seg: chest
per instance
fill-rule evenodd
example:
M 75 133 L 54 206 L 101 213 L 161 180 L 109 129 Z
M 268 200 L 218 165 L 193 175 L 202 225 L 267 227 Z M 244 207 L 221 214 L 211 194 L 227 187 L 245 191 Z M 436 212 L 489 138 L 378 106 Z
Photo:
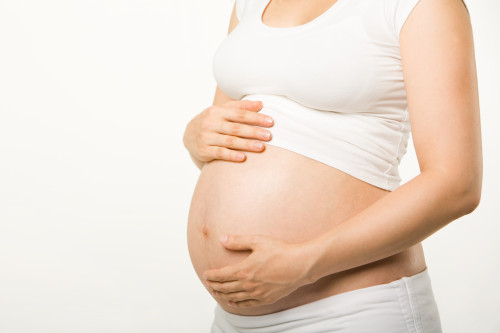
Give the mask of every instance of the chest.
M 294 27 L 306 24 L 313 21 L 329 11 L 333 9 L 338 0 L 317 0 L 313 1 L 307 0 L 288 0 L 283 2 L 279 2 L 275 0 L 263 0 L 264 9 L 258 13 L 263 24 L 272 27 L 279 27 L 283 28 Z
M 398 55 L 399 50 L 387 40 L 383 27 L 383 22 L 378 21 L 363 8 L 349 11 L 344 7 L 336 12 L 331 10 L 338 4 L 334 4 L 317 17 L 318 11 L 302 17 L 302 25 L 289 28 L 275 28 L 271 20 L 263 22 L 271 12 L 256 10 L 252 17 L 245 18 L 218 47 L 213 60 L 213 70 L 216 81 L 222 90 L 232 98 L 239 99 L 248 94 L 276 94 L 285 96 L 303 105 L 316 109 L 343 112 L 358 112 L 365 111 L 397 88 L 401 88 L 402 80 L 401 64 Z M 313 20 L 307 21 L 312 14 Z

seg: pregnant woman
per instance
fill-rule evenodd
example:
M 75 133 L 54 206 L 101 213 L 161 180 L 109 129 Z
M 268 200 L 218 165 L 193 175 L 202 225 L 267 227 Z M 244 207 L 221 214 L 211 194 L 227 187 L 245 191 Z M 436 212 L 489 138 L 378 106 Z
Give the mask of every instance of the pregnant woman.
M 188 221 L 188 246 L 193 266 L 200 279 L 217 302 L 211 332 L 300 332 L 441 332 L 441 325 L 421 242 L 452 221 L 473 211 L 480 202 L 482 179 L 482 153 L 477 83 L 472 30 L 468 9 L 459 0 L 237 0 L 231 17 L 228 34 L 213 57 L 213 71 L 217 84 L 214 102 L 187 124 L 183 142 L 201 172 L 191 202 Z M 406 150 L 410 131 L 412 136 L 421 173 L 403 185 L 397 168 Z

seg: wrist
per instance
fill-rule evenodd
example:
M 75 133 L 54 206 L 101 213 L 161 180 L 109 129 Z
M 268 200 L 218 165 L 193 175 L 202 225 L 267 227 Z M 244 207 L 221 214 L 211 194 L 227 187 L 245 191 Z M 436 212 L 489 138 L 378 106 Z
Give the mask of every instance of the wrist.
M 319 267 L 322 265 L 319 265 L 323 249 L 317 242 L 315 239 L 298 244 L 297 245 L 299 254 L 296 260 L 303 265 L 303 269 L 302 284 L 304 285 L 314 283 L 327 274 L 321 274 Z

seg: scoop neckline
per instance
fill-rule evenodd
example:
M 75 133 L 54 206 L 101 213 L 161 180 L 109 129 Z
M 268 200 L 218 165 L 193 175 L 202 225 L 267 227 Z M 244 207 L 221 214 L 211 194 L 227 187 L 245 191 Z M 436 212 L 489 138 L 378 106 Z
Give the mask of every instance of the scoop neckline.
M 273 0 L 264 0 L 258 11 L 257 20 L 260 27 L 265 30 L 270 32 L 277 33 L 285 33 L 289 32 L 305 30 L 319 23 L 325 19 L 332 13 L 337 11 L 342 4 L 348 0 L 338 0 L 328 8 L 328 9 L 312 20 L 300 25 L 288 27 L 276 27 L 267 25 L 263 22 L 262 17 L 266 8 L 271 2 Z

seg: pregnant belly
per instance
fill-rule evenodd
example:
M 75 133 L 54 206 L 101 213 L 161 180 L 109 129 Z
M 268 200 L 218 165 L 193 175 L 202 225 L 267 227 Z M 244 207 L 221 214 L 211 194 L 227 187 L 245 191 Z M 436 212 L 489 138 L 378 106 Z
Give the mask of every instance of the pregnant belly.
M 220 234 L 260 234 L 295 242 L 303 242 L 320 235 L 373 203 L 389 192 L 362 181 L 325 164 L 288 150 L 267 144 L 264 152 L 258 153 L 246 152 L 247 158 L 243 163 L 215 160 L 204 165 L 192 197 L 188 220 L 188 247 L 193 266 L 200 279 L 203 271 L 237 263 L 249 255 L 250 251 L 230 251 L 220 246 L 219 239 Z M 246 309 L 233 309 L 219 299 L 215 298 L 226 311 L 244 315 L 259 315 L 274 312 L 293 307 L 341 292 L 392 281 L 398 277 L 419 272 L 425 268 L 421 246 L 418 252 L 413 251 L 413 260 L 408 260 L 408 251 L 380 261 L 328 276 L 313 284 L 302 287 L 291 294 L 272 304 Z M 407 265 L 413 263 L 412 268 Z

